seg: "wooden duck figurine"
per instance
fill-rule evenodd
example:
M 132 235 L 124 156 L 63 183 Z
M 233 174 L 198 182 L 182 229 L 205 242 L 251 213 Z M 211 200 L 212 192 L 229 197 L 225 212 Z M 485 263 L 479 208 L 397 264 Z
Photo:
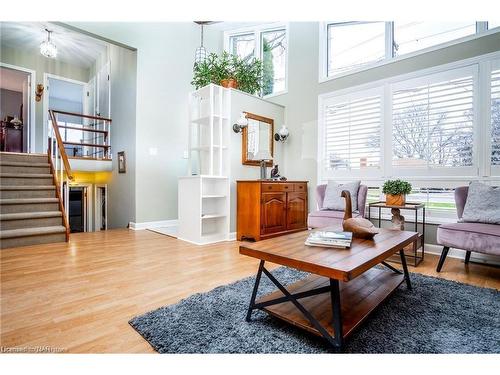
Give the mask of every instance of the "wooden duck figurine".
M 342 190 L 341 196 L 345 198 L 345 212 L 343 222 L 343 230 L 346 232 L 352 232 L 354 238 L 371 239 L 380 231 L 368 220 L 360 217 L 358 218 L 352 218 L 352 205 L 350 192 L 346 190 Z

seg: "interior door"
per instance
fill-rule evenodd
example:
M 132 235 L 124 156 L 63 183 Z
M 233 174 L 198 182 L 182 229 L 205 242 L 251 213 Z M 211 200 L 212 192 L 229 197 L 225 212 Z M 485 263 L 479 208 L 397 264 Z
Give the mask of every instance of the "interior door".
M 85 85 L 84 90 L 84 114 L 87 115 L 91 115 L 91 116 L 95 115 L 96 104 L 95 102 L 96 96 L 95 77 L 94 77 Z
M 305 228 L 306 224 L 307 200 L 306 193 L 296 192 L 294 193 L 288 193 L 287 200 L 287 230 L 300 229 Z
M 278 193 L 268 193 L 262 194 L 262 210 L 261 208 L 262 215 L 261 220 L 262 226 L 261 230 L 262 234 L 268 234 L 280 232 L 286 230 L 286 192 L 282 192 Z

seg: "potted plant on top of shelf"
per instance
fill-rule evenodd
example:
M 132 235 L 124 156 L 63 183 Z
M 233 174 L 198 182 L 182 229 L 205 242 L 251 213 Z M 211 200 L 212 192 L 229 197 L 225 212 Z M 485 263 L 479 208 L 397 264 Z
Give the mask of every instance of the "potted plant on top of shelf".
M 412 192 L 412 186 L 409 182 L 398 179 L 394 180 L 390 180 L 386 181 L 383 185 L 383 192 L 386 196 L 386 204 L 392 206 L 404 206 L 406 202 L 406 195 Z
M 238 56 L 224 52 L 219 56 L 212 52 L 204 61 L 195 64 L 193 74 L 193 79 L 191 83 L 198 89 L 212 83 L 228 88 L 237 88 L 247 93 L 254 94 L 261 91 L 262 85 L 262 62 L 255 58 L 247 59 L 243 59 Z

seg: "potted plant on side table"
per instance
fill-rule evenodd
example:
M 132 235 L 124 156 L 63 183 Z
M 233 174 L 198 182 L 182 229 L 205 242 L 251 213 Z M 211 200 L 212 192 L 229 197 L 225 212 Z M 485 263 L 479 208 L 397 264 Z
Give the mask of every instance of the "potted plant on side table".
M 411 193 L 412 189 L 412 186 L 409 182 L 398 179 L 394 180 L 390 180 L 386 181 L 383 185 L 383 192 L 386 196 L 386 204 L 392 206 L 404 206 L 406 202 L 406 195 Z

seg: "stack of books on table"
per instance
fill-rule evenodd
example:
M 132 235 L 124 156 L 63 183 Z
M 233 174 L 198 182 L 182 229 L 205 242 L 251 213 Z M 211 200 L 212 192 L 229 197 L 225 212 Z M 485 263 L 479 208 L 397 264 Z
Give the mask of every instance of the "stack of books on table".
M 352 233 L 350 232 L 319 231 L 315 231 L 310 234 L 306 240 L 304 244 L 311 246 L 329 247 L 338 248 L 348 248 L 351 246 L 352 238 Z

